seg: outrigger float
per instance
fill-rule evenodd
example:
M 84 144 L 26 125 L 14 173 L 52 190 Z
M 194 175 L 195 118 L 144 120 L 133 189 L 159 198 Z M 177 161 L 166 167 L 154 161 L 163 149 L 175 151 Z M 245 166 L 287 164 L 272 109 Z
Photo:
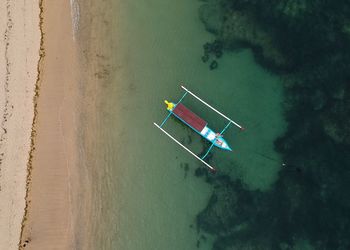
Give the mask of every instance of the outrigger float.
M 160 125 L 153 123 L 157 127 L 169 137 L 183 148 L 208 167 L 211 171 L 216 171 L 215 168 L 210 165 L 206 162 L 204 160 L 214 146 L 224 150 L 233 151 L 229 145 L 223 137 L 224 132 L 228 129 L 231 124 L 235 125 L 237 127 L 241 130 L 245 130 L 243 127 L 214 108 L 197 96 L 183 86 L 181 87 L 185 92 L 177 103 L 170 102 L 165 99 L 165 103 L 167 106 L 167 110 L 170 112 Z M 182 144 L 166 131 L 162 128 L 166 122 L 166 121 L 173 115 L 181 121 L 203 137 L 211 143 L 211 145 L 204 155 L 201 157 L 198 156 Z M 219 134 L 215 132 L 207 126 L 207 122 L 195 114 L 181 103 L 181 102 L 188 93 L 221 116 L 227 120 L 228 122 L 224 128 Z

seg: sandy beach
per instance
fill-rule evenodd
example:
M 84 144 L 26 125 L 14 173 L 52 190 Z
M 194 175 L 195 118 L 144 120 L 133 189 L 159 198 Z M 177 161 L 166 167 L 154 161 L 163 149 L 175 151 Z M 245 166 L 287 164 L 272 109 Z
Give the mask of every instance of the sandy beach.
M 75 191 L 79 184 L 77 172 L 76 155 L 77 151 L 76 138 L 77 119 L 76 112 L 78 67 L 76 57 L 76 49 L 73 35 L 72 14 L 69 1 L 48 3 L 39 1 L 2 1 L 0 5 L 0 26 L 3 36 L 0 46 L 1 59 L 0 63 L 1 89 L 0 96 L 1 116 L 0 151 L 0 249 L 73 249 L 75 242 L 74 225 L 75 221 L 74 214 Z
M 22 1 L 1 1 L 0 6 L 0 26 L 3 37 L 0 43 L 0 75 L 1 79 L 0 98 L 1 129 L 0 136 L 0 250 L 25 249 L 86 249 L 88 244 L 83 238 L 90 229 L 88 221 L 91 204 L 88 173 L 84 164 L 77 164 L 83 149 L 79 147 L 78 138 L 81 134 L 82 96 L 82 71 L 81 52 L 77 42 L 77 36 L 79 20 L 79 3 L 73 0 L 59 1 Z M 87 223 L 84 227 L 74 228 L 82 222 Z
M 34 112 L 33 98 L 35 94 L 35 85 L 37 81 L 37 66 L 39 59 L 40 38 L 41 36 L 39 26 L 39 0 L 32 1 L 0 1 L 0 26 L 2 37 L 0 44 L 0 75 L 1 79 L 0 98 L 0 113 L 1 117 L 0 144 L 0 249 L 5 250 L 18 249 L 18 245 L 21 231 L 21 224 L 25 209 L 25 204 L 27 169 L 27 165 L 29 158 L 29 154 L 31 147 L 31 135 Z
M 80 184 L 78 172 L 77 155 L 78 112 L 77 108 L 79 97 L 78 89 L 79 73 L 79 65 L 77 61 L 77 50 L 73 34 L 70 1 L 44 1 L 42 7 L 43 12 L 42 19 L 44 57 L 41 63 L 40 68 L 39 96 L 37 102 L 37 118 L 35 122 L 36 135 L 34 141 L 35 149 L 33 153 L 31 176 L 27 201 L 27 212 L 25 217 L 20 245 L 22 249 L 77 249 L 79 235 L 75 234 L 75 229 L 77 207 L 82 201 L 80 196 L 78 205 L 77 195 Z

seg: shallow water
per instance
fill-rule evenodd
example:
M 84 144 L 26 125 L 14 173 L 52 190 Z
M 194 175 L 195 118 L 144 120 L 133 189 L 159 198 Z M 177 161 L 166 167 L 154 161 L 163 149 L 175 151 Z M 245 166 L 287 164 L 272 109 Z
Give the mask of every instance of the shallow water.
M 100 98 L 96 120 L 96 131 L 89 131 L 95 139 L 90 142 L 96 151 L 90 165 L 93 178 L 94 200 L 94 216 L 93 241 L 94 249 L 196 249 L 199 243 L 201 249 L 211 249 L 212 239 L 196 231 L 195 217 L 207 204 L 212 188 L 201 179 L 194 177 L 194 170 L 202 165 L 153 126 L 153 121 L 159 123 L 167 115 L 163 102 L 164 98 L 175 102 L 181 95 L 180 82 L 231 118 L 246 127 L 246 131 L 242 132 L 232 127 L 224 136 L 234 149 L 233 153 L 223 152 L 215 149 L 211 162 L 218 170 L 229 174 L 234 178 L 241 178 L 250 189 L 268 189 L 275 179 L 281 164 L 278 156 L 273 149 L 273 140 L 284 131 L 284 125 L 281 112 L 282 88 L 279 79 L 267 73 L 255 63 L 251 52 L 247 50 L 231 54 L 227 53 L 219 60 L 219 69 L 210 72 L 207 64 L 201 63 L 202 47 L 204 43 L 213 39 L 205 30 L 197 15 L 200 2 L 182 0 L 178 1 L 150 0 L 152 1 L 135 1 L 111 2 L 109 12 L 114 14 L 97 15 L 93 18 L 110 29 L 107 35 L 110 42 L 109 54 L 105 55 L 110 71 L 108 81 L 101 80 L 99 86 Z M 200 153 L 204 147 L 198 135 L 171 118 L 165 128 L 195 152 Z M 224 127 L 226 121 L 196 101 L 186 97 L 185 104 L 209 122 L 210 127 L 219 131 Z

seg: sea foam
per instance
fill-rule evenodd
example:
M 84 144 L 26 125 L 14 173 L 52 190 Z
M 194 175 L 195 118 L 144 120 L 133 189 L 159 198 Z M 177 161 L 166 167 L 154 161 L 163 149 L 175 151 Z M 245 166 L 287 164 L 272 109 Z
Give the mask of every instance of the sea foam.
M 71 11 L 72 25 L 73 40 L 75 40 L 76 35 L 78 31 L 79 25 L 79 20 L 80 16 L 79 7 L 78 1 L 74 0 L 70 0 Z

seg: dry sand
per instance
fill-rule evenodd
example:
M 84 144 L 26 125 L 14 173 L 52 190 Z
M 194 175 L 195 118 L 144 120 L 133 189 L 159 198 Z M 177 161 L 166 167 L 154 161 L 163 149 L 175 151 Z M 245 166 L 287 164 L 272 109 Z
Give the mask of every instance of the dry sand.
M 20 236 L 22 219 L 24 214 L 26 189 L 27 166 L 31 144 L 31 132 L 34 113 L 33 97 L 35 93 L 35 86 L 37 78 L 37 65 L 39 58 L 40 38 L 41 36 L 39 26 L 39 5 L 38 0 L 25 1 L 25 0 L 12 1 L 8 0 L 2 0 L 0 3 L 0 32 L 2 37 L 0 43 L 0 114 L 1 120 L 0 127 L 0 249 L 5 250 L 18 249 L 18 244 Z
M 64 1 L 44 1 L 42 6 L 43 12 L 42 28 L 44 33 L 43 44 L 45 55 L 41 63 L 40 72 L 39 93 L 37 110 L 38 114 L 35 124 L 36 134 L 34 142 L 35 148 L 33 154 L 31 178 L 27 200 L 28 206 L 21 239 L 21 249 L 77 249 L 81 244 L 78 233 L 75 229 L 77 218 L 78 209 L 81 205 L 82 199 L 77 197 L 80 184 L 79 180 L 81 172 L 78 168 L 77 160 L 78 150 L 77 140 L 79 120 L 79 98 L 78 84 L 80 68 L 77 59 L 77 46 L 73 38 L 73 34 L 70 4 L 69 0 Z

